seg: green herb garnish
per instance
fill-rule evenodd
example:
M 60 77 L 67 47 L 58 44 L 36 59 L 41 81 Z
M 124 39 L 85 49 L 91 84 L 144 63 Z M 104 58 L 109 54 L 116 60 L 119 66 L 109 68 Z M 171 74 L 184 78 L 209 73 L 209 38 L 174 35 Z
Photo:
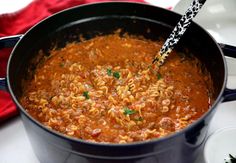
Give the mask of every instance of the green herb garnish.
M 159 81 L 162 77 L 160 73 L 157 74 L 157 78 Z
M 107 69 L 107 75 L 109 76 L 114 75 L 112 76 L 118 79 L 120 78 L 120 73 L 116 71 L 117 72 L 112 72 L 112 69 Z
M 83 96 L 87 99 L 91 98 L 89 97 L 89 93 L 90 92 L 86 91 L 84 93 L 83 91 Z
M 60 67 L 64 67 L 64 63 L 61 62 L 59 65 Z
M 124 115 L 131 115 L 137 112 L 134 110 L 132 110 L 127 107 L 124 108 L 124 113 L 123 111 Z
M 143 118 L 141 117 L 137 118 L 136 117 L 135 121 L 143 121 Z
M 120 76 L 119 72 L 115 72 L 114 71 L 113 76 L 118 79 L 120 78 Z
M 112 75 L 112 70 L 111 69 L 107 69 L 107 75 L 110 76 Z

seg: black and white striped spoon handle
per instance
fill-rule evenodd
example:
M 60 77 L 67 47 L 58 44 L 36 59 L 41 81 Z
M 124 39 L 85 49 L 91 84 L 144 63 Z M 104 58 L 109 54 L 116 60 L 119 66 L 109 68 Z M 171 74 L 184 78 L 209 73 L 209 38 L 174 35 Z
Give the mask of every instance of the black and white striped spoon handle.
M 167 58 L 169 54 L 172 50 L 176 44 L 177 44 L 181 37 L 184 33 L 190 24 L 192 19 L 195 17 L 205 2 L 207 0 L 193 0 L 193 1 L 189 7 L 176 26 L 162 47 L 159 52 L 155 57 L 153 61 L 153 63 L 157 64 L 157 66 L 159 66 L 163 64 L 165 59 Z

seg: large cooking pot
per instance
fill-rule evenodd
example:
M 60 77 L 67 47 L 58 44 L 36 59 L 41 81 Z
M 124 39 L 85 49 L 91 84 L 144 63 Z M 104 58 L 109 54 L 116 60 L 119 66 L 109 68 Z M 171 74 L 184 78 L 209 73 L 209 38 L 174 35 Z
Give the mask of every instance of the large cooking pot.
M 227 71 L 225 60 L 221 48 L 209 34 L 202 28 L 193 22 L 178 45 L 177 49 L 187 48 L 206 65 L 212 77 L 214 85 L 214 90 L 213 95 L 215 100 L 208 112 L 195 122 L 188 127 L 174 134 L 165 137 L 144 142 L 137 142 L 129 144 L 106 144 L 87 142 L 77 139 L 71 138 L 49 129 L 38 122 L 26 112 L 19 102 L 19 98 L 24 88 L 22 82 L 31 76 L 33 70 L 37 64 L 37 52 L 42 48 L 46 56 L 48 51 L 56 45 L 58 47 L 63 47 L 67 42 L 78 41 L 81 34 L 87 39 L 91 38 L 99 34 L 108 34 L 119 28 L 126 32 L 136 35 L 142 35 L 147 38 L 156 40 L 161 37 L 166 38 L 180 18 L 181 16 L 171 11 L 148 5 L 136 3 L 115 2 L 101 3 L 85 5 L 69 9 L 56 14 L 44 20 L 29 30 L 23 37 L 19 36 L 0 40 L 0 46 L 12 46 L 16 41 L 17 44 L 12 52 L 8 63 L 7 74 L 7 82 L 8 88 L 14 101 L 18 107 L 26 130 L 36 155 L 41 163 L 60 163 L 95 162 L 93 163 L 105 162 L 109 163 L 114 162 L 162 163 L 189 163 L 193 162 L 201 149 L 205 139 L 209 122 L 213 115 L 218 104 L 223 101 L 236 100 L 236 91 L 232 90 L 226 89 Z

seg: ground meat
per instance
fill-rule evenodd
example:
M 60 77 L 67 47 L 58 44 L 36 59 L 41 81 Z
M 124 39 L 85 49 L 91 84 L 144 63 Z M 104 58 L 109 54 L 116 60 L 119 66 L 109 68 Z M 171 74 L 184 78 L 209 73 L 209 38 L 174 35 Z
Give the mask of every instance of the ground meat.
M 171 131 L 175 130 L 175 124 L 171 118 L 167 117 L 164 117 L 160 120 L 159 125 L 162 129 Z

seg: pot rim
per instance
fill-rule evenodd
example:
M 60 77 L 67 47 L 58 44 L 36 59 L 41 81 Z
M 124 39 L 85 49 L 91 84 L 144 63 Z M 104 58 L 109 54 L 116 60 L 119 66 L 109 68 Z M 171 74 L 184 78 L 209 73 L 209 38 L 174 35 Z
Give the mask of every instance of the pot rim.
M 66 12 L 70 10 L 97 5 L 118 4 L 122 4 L 127 5 L 125 4 L 138 5 L 143 5 L 149 7 L 154 7 L 160 10 L 165 10 L 169 12 L 171 12 L 177 15 L 181 16 L 181 15 L 175 12 L 162 8 L 148 4 L 137 2 L 125 2 L 119 1 L 121 2 L 100 2 L 85 4 L 77 6 L 72 7 L 61 11 L 46 18 L 38 23 L 29 29 L 26 33 L 15 46 L 9 58 L 7 66 L 7 82 L 8 88 L 12 98 L 17 106 L 18 110 L 22 113 L 31 121 L 39 127 L 49 133 L 53 134 L 54 136 L 74 142 L 79 143 L 86 145 L 104 147 L 120 147 L 129 147 L 145 145 L 159 142 L 168 140 L 185 133 L 196 126 L 206 118 L 216 107 L 223 100 L 222 96 L 224 91 L 226 87 L 227 77 L 228 72 L 227 69 L 226 61 L 221 48 L 220 47 L 217 43 L 215 39 L 211 36 L 209 32 L 199 25 L 197 23 L 193 22 L 191 23 L 193 24 L 203 32 L 205 32 L 215 44 L 220 52 L 224 66 L 225 73 L 224 78 L 224 79 L 221 90 L 214 102 L 207 112 L 206 112 L 198 119 L 194 122 L 190 124 L 190 125 L 179 131 L 163 137 L 159 138 L 155 138 L 148 140 L 144 141 L 140 141 L 129 143 L 124 144 L 112 143 L 107 143 L 91 142 L 73 137 L 70 137 L 54 130 L 48 128 L 39 122 L 35 119 L 28 113 L 26 111 L 24 108 L 17 99 L 11 87 L 11 84 L 9 79 L 10 67 L 11 58 L 13 57 L 15 49 L 19 46 L 20 46 L 20 42 L 25 38 L 30 31 L 34 30 L 34 26 L 40 26 L 41 23 L 46 21 L 52 17 L 54 17 Z

